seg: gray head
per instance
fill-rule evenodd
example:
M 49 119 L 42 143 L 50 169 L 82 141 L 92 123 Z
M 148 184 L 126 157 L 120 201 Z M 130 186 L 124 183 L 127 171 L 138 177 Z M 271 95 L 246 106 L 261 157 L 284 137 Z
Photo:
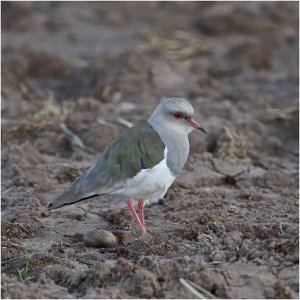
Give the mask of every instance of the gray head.
M 194 114 L 194 110 L 191 104 L 185 99 L 176 97 L 169 98 L 163 99 L 148 120 L 150 124 L 156 124 L 160 126 L 165 127 L 172 128 L 172 130 L 180 132 L 186 134 L 190 133 L 193 129 L 197 129 L 201 131 L 206 133 L 206 131 L 192 118 Z

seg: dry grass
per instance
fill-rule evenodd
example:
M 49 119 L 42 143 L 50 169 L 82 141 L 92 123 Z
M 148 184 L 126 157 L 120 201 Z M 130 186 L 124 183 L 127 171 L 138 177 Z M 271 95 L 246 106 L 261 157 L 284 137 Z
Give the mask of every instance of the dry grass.
M 282 109 L 274 108 L 268 108 L 266 111 L 262 112 L 260 111 L 256 113 L 256 115 L 259 119 L 260 118 L 271 120 L 277 119 L 278 120 L 291 120 L 296 116 L 299 114 L 299 105 L 297 104 L 298 105 L 293 105 Z
M 147 39 L 146 43 L 139 46 L 138 49 L 142 51 L 152 51 L 160 54 L 168 58 L 173 59 L 185 59 L 189 57 L 209 52 L 207 45 L 202 41 L 201 41 L 194 35 L 190 32 L 182 31 L 178 31 L 174 31 L 173 35 L 170 37 L 164 37 L 157 34 L 153 32 L 148 31 L 144 33 L 145 38 Z
M 179 280 L 181 284 L 195 296 L 199 299 L 216 299 L 216 297 L 208 291 L 203 288 L 200 286 L 189 280 L 186 280 L 182 278 L 179 279 Z
M 31 135 L 39 129 L 56 124 L 64 121 L 70 114 L 73 110 L 73 106 L 69 103 L 63 103 L 62 105 L 58 105 L 54 102 L 52 97 L 49 98 L 45 105 L 41 110 L 36 113 L 31 117 L 21 122 L 16 125 L 6 128 L 4 128 L 3 133 L 3 141 L 5 144 L 12 140 L 27 137 Z
M 245 141 L 243 136 L 239 134 L 225 126 L 224 127 L 224 131 L 220 138 L 218 142 L 218 146 L 217 155 L 219 158 L 228 159 L 248 159 L 248 154 Z
M 95 154 L 96 152 L 92 149 L 86 146 L 80 138 L 68 128 L 66 124 L 62 122 L 61 124 L 60 122 L 60 127 L 62 130 L 65 136 L 71 143 L 72 148 L 75 150 L 79 149 L 80 150 L 87 153 L 91 154 Z

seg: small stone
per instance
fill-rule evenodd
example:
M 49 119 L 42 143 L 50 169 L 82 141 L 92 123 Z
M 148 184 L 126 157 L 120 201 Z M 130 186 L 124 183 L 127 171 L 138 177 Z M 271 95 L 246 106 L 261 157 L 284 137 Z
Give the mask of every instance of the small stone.
M 112 248 L 116 246 L 117 246 L 117 239 L 115 235 L 108 231 L 104 230 L 97 230 L 93 231 L 89 231 L 84 235 L 83 240 L 85 246 L 89 247 L 108 248 Z

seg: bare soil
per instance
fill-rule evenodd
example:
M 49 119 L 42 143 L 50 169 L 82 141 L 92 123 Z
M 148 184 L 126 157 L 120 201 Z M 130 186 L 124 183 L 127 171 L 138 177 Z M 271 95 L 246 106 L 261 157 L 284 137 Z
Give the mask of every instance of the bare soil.
M 299 114 L 298 101 L 298 2 L 118 2 L 2 2 L 2 275 L 2 298 L 193 298 L 197 297 L 180 283 L 180 278 L 193 282 L 219 298 L 298 298 L 299 229 L 298 200 Z M 162 201 L 146 208 L 145 216 L 148 235 L 141 236 L 124 203 L 114 199 L 99 197 L 48 213 L 45 206 L 47 202 L 61 192 L 90 165 L 112 140 L 130 124 L 146 119 L 163 96 L 183 96 L 190 100 L 196 110 L 196 116 L 209 134 L 191 133 L 191 151 L 187 164 Z M 117 244 L 112 248 L 90 247 L 83 242 L 87 232 L 100 229 L 109 231 L 117 237 Z M 80 149 L 67 138 L 60 126 L 62 122 L 81 139 L 86 148 Z

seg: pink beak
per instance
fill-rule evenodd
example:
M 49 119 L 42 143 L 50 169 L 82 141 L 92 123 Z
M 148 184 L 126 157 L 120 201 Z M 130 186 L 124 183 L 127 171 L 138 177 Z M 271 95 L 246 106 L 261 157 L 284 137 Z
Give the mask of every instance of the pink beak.
M 208 133 L 206 131 L 203 127 L 199 126 L 201 125 L 194 120 L 192 118 L 190 121 L 191 128 L 192 127 L 201 131 L 206 134 Z

